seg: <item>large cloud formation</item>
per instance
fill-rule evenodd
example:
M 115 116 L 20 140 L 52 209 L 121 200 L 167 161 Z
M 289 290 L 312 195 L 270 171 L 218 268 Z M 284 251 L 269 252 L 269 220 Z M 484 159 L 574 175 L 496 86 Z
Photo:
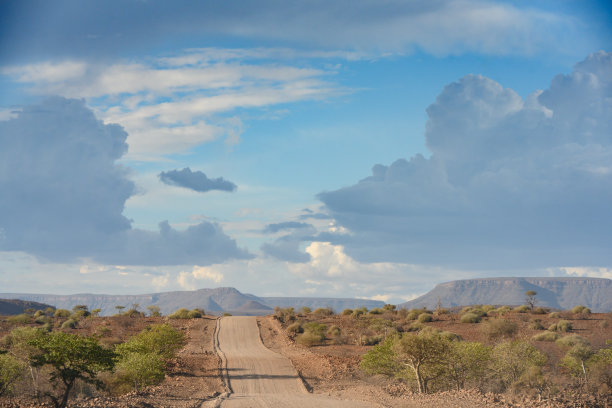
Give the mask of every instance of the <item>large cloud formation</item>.
M 161 265 L 190 263 L 204 265 L 229 259 L 250 257 L 247 252 L 237 247 L 235 241 L 226 236 L 219 225 L 205 222 L 182 231 L 173 230 L 166 221 L 161 223 L 159 232 L 132 229 L 129 220 L 122 215 L 125 202 L 134 193 L 134 184 L 127 178 L 128 170 L 114 163 L 127 151 L 126 133 L 120 125 L 107 125 L 98 120 L 82 100 L 53 97 L 37 105 L 24 107 L 17 117 L 0 123 L 0 251 L 24 251 L 52 261 L 68 261 L 80 258 L 87 258 L 107 263 L 122 264 Z
M 159 175 L 160 180 L 165 184 L 179 186 L 199 192 L 207 192 L 212 190 L 216 190 L 232 192 L 236 190 L 237 186 L 233 183 L 221 177 L 212 179 L 208 178 L 205 173 L 198 171 L 193 172 L 189 167 L 179 170 L 173 170 L 165 172 L 161 172 Z
M 425 137 L 432 154 L 429 158 L 418 155 L 408 160 L 400 159 L 389 166 L 375 165 L 371 176 L 354 185 L 334 191 L 321 193 L 319 197 L 339 223 L 350 230 L 352 234 L 320 237 L 344 245 L 348 254 L 361 261 L 393 261 L 441 265 L 448 264 L 490 268 L 585 265 L 610 265 L 612 258 L 612 53 L 597 52 L 576 65 L 572 73 L 555 77 L 548 90 L 536 92 L 523 99 L 512 90 L 482 76 L 469 75 L 447 86 L 427 110 L 429 117 Z

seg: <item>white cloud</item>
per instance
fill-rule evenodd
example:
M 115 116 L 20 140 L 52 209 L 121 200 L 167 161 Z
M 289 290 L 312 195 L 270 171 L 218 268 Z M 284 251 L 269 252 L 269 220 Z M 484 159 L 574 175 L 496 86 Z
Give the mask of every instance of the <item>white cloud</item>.
M 408 160 L 400 159 L 387 166 L 375 165 L 370 176 L 353 185 L 319 195 L 336 222 L 348 230 L 347 234 L 321 234 L 320 239 L 343 245 L 347 254 L 362 262 L 388 261 L 424 265 L 453 265 L 460 268 L 544 268 L 554 265 L 607 265 L 612 263 L 612 220 L 609 215 L 612 198 L 612 174 L 609 170 L 612 162 L 612 53 L 597 52 L 576 65 L 572 74 L 555 76 L 548 90 L 535 92 L 524 100 L 515 92 L 483 76 L 469 75 L 446 86 L 427 111 L 429 116 L 425 137 L 432 154 L 429 158 L 417 155 Z
M 194 266 L 192 271 L 192 275 L 193 275 L 195 279 L 202 280 L 208 280 L 216 283 L 220 283 L 223 279 L 223 275 L 220 271 L 215 271 L 213 268 L 209 267 Z
M 106 65 L 76 61 L 57 63 L 46 62 L 24 66 L 5 67 L 1 72 L 17 81 L 30 86 L 30 91 L 39 94 L 86 98 L 96 110 L 97 115 L 107 123 L 118 123 L 128 131 L 129 157 L 139 159 L 148 156 L 184 152 L 195 146 L 225 137 L 228 145 L 236 145 L 239 141 L 245 125 L 239 116 L 227 117 L 229 113 L 239 109 L 256 109 L 305 100 L 325 98 L 341 91 L 324 79 L 335 74 L 335 70 L 327 68 L 307 68 L 259 60 L 282 52 L 271 50 L 240 50 L 206 49 L 192 51 L 169 58 L 151 59 Z M 249 57 L 249 61 L 239 60 Z
M 570 276 L 585 277 L 591 277 L 612 279 L 612 268 L 600 267 L 559 267 L 558 270 Z

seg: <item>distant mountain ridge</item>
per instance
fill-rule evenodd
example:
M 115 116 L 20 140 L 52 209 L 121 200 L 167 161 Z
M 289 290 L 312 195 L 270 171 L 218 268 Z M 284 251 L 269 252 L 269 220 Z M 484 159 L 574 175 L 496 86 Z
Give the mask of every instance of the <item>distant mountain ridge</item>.
M 111 315 L 117 313 L 116 306 L 124 306 L 128 308 L 137 303 L 140 310 L 146 311 L 146 307 L 152 305 L 159 306 L 162 314 L 169 314 L 180 308 L 203 308 L 207 313 L 220 314 L 226 312 L 245 315 L 261 315 L 270 314 L 275 306 L 299 308 L 305 306 L 312 308 L 325 307 L 331 307 L 339 312 L 346 308 L 354 308 L 364 306 L 368 308 L 382 307 L 385 302 L 363 299 L 300 297 L 260 297 L 250 294 L 244 294 L 234 288 L 227 287 L 210 289 L 202 289 L 191 291 L 178 291 L 136 295 L 77 294 L 69 295 L 35 294 L 7 293 L 0 294 L 0 298 L 17 299 L 46 303 L 59 308 L 71 309 L 75 305 L 80 304 L 87 305 L 90 310 L 100 308 L 102 315 Z
M 47 308 L 52 306 L 48 304 L 45 304 L 32 301 L 28 301 L 17 299 L 0 299 L 0 315 L 15 315 L 23 313 L 28 309 L 43 310 Z
M 537 305 L 561 309 L 568 309 L 580 304 L 588 307 L 594 312 L 607 312 L 612 310 L 612 280 L 603 278 L 573 277 L 503 277 L 501 278 L 490 278 L 459 280 L 439 284 L 431 291 L 413 300 L 403 303 L 398 307 L 413 308 L 425 307 L 432 308 L 436 307 L 439 298 L 442 307 L 463 306 L 477 304 L 489 304 L 520 305 L 525 303 L 525 291 L 532 290 L 537 292 Z

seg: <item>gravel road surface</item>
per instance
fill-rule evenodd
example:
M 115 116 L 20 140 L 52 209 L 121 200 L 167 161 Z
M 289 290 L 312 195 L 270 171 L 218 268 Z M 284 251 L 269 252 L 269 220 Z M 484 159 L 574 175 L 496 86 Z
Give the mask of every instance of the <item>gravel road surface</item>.
M 225 368 L 226 379 L 231 393 L 217 400 L 216 405 L 225 408 L 250 407 L 275 407 L 326 408 L 338 407 L 342 408 L 347 407 L 355 408 L 380 407 L 371 403 L 360 401 L 341 400 L 321 395 L 315 395 L 308 393 L 296 370 L 287 358 L 266 348 L 261 340 L 255 317 L 230 316 L 220 319 L 217 334 L 218 343 L 217 347 Z

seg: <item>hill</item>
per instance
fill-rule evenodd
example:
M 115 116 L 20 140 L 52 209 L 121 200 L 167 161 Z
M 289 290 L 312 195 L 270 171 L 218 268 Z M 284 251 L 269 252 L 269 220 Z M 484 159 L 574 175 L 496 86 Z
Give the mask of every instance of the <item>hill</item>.
M 23 313 L 28 309 L 43 310 L 49 307 L 53 307 L 48 304 L 40 303 L 32 301 L 28 301 L 19 299 L 0 299 L 0 315 L 15 315 Z
M 609 312 L 612 308 L 612 280 L 600 278 L 575 277 L 509 277 L 505 278 L 491 278 L 460 280 L 438 284 L 432 291 L 413 300 L 403 303 L 399 307 L 412 308 L 424 307 L 435 308 L 439 299 L 442 306 L 447 307 L 471 305 L 476 304 L 519 305 L 525 303 L 525 292 L 531 290 L 537 291 L 538 306 L 542 306 L 560 309 L 567 309 L 580 304 L 587 306 L 594 312 Z
M 154 305 L 159 306 L 162 314 L 168 314 L 180 308 L 203 308 L 207 313 L 220 314 L 227 312 L 238 315 L 265 315 L 271 313 L 275 306 L 296 308 L 307 306 L 313 309 L 320 307 L 331 307 L 338 311 L 348 308 L 364 306 L 369 308 L 382 306 L 384 302 L 360 299 L 302 297 L 298 298 L 286 297 L 260 297 L 249 294 L 244 294 L 234 288 L 227 287 L 208 289 L 202 289 L 191 291 L 178 291 L 136 295 L 79 294 L 69 295 L 4 293 L 0 297 L 12 299 L 20 299 L 51 304 L 58 308 L 70 309 L 75 305 L 80 304 L 87 305 L 90 310 L 100 308 L 102 315 L 111 315 L 117 312 L 116 306 L 130 307 L 135 304 L 139 305 L 140 310 L 146 310 L 147 306 Z

